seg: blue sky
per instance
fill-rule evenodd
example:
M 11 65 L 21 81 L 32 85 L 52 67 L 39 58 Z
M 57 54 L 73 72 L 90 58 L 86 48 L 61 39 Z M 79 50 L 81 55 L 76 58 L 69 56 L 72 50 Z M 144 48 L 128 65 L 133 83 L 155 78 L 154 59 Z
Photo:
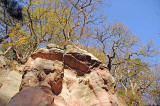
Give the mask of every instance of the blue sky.
M 157 33 L 160 33 L 160 0 L 106 0 L 108 4 L 109 5 L 105 5 L 101 11 L 102 11 L 103 15 L 105 15 L 107 18 L 106 22 L 119 22 L 123 23 L 128 26 L 128 27 L 135 35 L 139 36 L 142 41 L 142 42 L 146 43 L 147 41 L 152 40 L 154 41 L 158 48 L 160 48 L 160 34 Z

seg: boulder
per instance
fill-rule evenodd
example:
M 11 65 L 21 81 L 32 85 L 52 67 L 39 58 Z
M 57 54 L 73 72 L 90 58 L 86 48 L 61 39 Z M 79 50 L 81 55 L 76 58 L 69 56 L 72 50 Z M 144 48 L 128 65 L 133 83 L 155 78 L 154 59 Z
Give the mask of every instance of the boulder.
M 52 93 L 49 88 L 45 87 L 29 87 L 31 88 L 27 88 L 16 94 L 10 101 L 8 105 L 9 106 L 55 106 L 51 103 L 54 103 L 54 95 L 53 97 Z
M 21 83 L 22 75 L 20 74 L 16 71 L 4 70 L 0 70 L 0 81 L 1 85 L 0 90 L 0 106 L 5 106 L 14 95 L 19 92 L 20 85 Z

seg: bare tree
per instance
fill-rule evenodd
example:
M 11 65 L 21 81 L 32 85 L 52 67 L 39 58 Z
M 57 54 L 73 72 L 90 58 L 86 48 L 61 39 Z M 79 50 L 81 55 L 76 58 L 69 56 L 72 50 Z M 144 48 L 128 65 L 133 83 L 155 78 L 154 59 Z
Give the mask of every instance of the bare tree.
M 151 45 L 141 46 L 138 45 L 138 40 L 126 26 L 122 24 L 111 24 L 102 26 L 95 28 L 95 33 L 94 31 L 95 36 L 93 38 L 99 42 L 96 44 L 100 44 L 102 51 L 105 55 L 105 57 L 107 61 L 107 65 L 108 69 L 116 79 L 117 85 L 121 85 L 121 86 L 125 91 L 127 97 L 128 92 L 133 95 L 138 97 L 134 98 L 130 95 L 130 99 L 134 100 L 130 103 L 137 104 L 137 105 L 141 103 L 143 94 L 147 92 L 153 83 L 153 82 L 149 66 L 147 63 L 141 61 L 141 57 L 150 57 L 154 51 L 154 50 Z
M 69 32 L 67 35 L 64 31 L 64 35 L 65 35 L 67 39 L 71 39 L 72 37 L 70 36 L 75 35 L 76 35 L 76 40 L 79 41 L 82 37 L 83 36 L 86 29 L 87 25 L 96 23 L 99 20 L 101 20 L 101 17 L 96 17 L 95 14 L 94 15 L 96 9 L 99 4 L 102 4 L 102 1 L 100 0 L 66 0 L 64 1 L 68 2 L 68 6 L 72 9 L 70 10 L 71 12 L 71 16 L 74 12 L 74 18 L 72 20 L 73 23 L 72 24 Z

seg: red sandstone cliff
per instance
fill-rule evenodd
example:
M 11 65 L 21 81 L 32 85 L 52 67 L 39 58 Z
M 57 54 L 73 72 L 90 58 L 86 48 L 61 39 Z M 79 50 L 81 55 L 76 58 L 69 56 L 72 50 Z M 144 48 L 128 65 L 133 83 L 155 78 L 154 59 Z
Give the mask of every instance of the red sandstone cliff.
M 7 106 L 124 106 L 120 103 L 115 94 L 115 88 L 114 79 L 111 75 L 107 69 L 104 64 L 91 54 L 85 51 L 74 46 L 68 46 L 64 49 L 58 47 L 54 45 L 50 45 L 45 49 L 40 49 L 30 57 L 28 61 L 25 65 L 23 77 L 20 90 L 22 90 L 12 98 Z

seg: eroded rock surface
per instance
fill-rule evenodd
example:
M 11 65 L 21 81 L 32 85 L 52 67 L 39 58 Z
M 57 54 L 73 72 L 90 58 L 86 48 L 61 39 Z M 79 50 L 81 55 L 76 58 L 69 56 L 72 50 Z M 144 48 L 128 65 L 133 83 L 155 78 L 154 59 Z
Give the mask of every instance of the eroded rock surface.
M 6 106 L 11 98 L 17 93 L 19 92 L 20 84 L 21 84 L 22 76 L 20 73 L 23 69 L 23 66 L 19 65 L 17 62 L 8 60 L 8 59 L 3 56 L 0 56 L 0 106 Z
M 34 88 L 36 87 L 42 87 L 44 86 L 51 91 L 52 91 L 52 95 L 54 99 L 50 105 L 48 106 L 53 106 L 51 105 L 58 106 L 119 106 L 123 105 L 118 101 L 116 94 L 115 96 L 115 88 L 114 79 L 111 75 L 107 69 L 104 64 L 91 54 L 85 51 L 74 46 L 66 46 L 66 48 L 59 48 L 58 46 L 50 44 L 47 48 L 40 49 L 30 57 L 28 61 L 25 65 L 22 83 L 21 84 L 21 91 L 15 96 L 12 99 L 9 106 L 17 100 L 24 101 L 24 97 L 20 95 L 27 94 L 24 92 L 29 92 L 29 93 L 37 89 Z M 32 103 L 37 103 L 35 99 L 33 99 Z M 38 100 L 42 99 L 42 97 L 35 96 L 39 99 Z M 31 89 L 32 86 L 32 91 L 27 91 L 27 89 Z M 17 104 L 14 106 L 22 106 L 19 104 Z M 42 88 L 39 88 L 40 92 L 44 92 L 40 90 Z M 22 103 L 20 104 L 25 103 L 26 102 L 20 102 Z M 45 105 L 40 105 L 43 106 L 47 106 Z M 36 95 L 35 93 L 32 95 Z M 30 98 L 30 96 L 27 97 Z M 41 94 L 36 94 L 39 95 Z M 46 102 L 49 103 L 51 102 Z

